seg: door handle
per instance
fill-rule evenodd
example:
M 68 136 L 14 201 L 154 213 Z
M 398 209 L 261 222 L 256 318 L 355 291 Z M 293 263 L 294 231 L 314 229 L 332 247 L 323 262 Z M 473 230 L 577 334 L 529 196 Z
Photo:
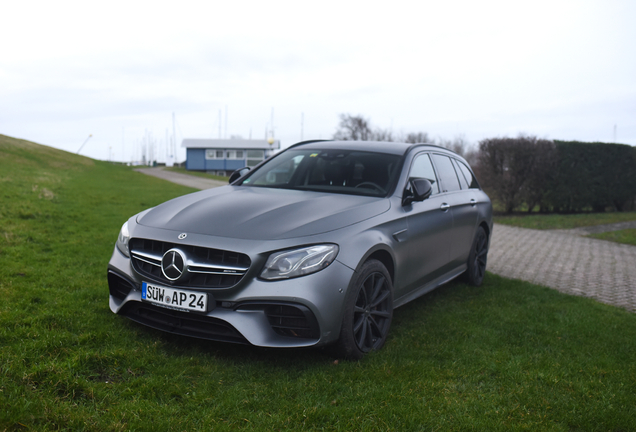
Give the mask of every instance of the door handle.
M 446 203 L 443 203 L 440 207 L 441 210 L 445 212 L 450 208 L 450 205 Z
M 474 207 L 477 203 L 478 202 L 474 199 L 471 199 L 470 201 L 470 205 Z

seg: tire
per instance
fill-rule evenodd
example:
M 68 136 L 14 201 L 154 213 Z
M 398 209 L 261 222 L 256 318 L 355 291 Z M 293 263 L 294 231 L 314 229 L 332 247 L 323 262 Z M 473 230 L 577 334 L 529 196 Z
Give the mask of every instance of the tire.
M 474 286 L 479 286 L 482 284 L 485 274 L 487 262 L 487 257 L 489 245 L 488 237 L 483 227 L 480 226 L 477 231 L 470 252 L 468 260 L 466 273 L 464 278 L 467 283 Z
M 354 275 L 346 296 L 342 325 L 339 339 L 335 347 L 337 356 L 357 361 L 370 351 L 379 350 L 385 343 L 389 330 L 393 313 L 393 290 L 391 278 L 385 266 L 377 260 L 370 260 L 363 264 L 361 270 Z

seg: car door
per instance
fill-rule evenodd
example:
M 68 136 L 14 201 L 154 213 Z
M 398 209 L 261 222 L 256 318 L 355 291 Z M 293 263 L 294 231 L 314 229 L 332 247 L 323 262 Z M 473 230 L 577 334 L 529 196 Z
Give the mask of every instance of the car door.
M 434 153 L 432 157 L 436 170 L 441 180 L 442 194 L 450 207 L 453 223 L 452 235 L 449 236 L 450 243 L 450 251 L 449 260 L 454 268 L 466 262 L 473 240 L 478 217 L 474 188 L 472 192 L 458 165 L 458 161 L 445 155 Z
M 409 171 L 409 178 L 426 178 L 432 183 L 433 191 L 430 197 L 420 202 L 414 202 L 403 207 L 407 220 L 407 231 L 408 251 L 405 261 L 404 271 L 406 282 L 401 290 L 396 292 L 396 299 L 422 286 L 445 273 L 448 268 L 450 253 L 450 246 L 449 237 L 452 233 L 453 220 L 445 199 L 440 192 L 440 183 L 433 167 L 428 153 L 420 153 L 414 158 Z

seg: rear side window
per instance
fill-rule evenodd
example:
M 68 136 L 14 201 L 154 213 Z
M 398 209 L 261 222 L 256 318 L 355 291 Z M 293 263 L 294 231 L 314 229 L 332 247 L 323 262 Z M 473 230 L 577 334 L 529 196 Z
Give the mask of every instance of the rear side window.
M 469 189 L 469 184 L 464 175 L 459 167 L 459 162 L 455 159 L 451 159 L 453 163 L 458 178 L 462 189 L 464 190 Z
M 439 193 L 439 183 L 437 180 L 430 158 L 428 154 L 419 154 L 414 160 L 412 164 L 410 173 L 409 174 L 409 178 L 423 178 L 429 180 L 432 185 L 433 190 L 432 194 L 436 194 Z
M 439 176 L 441 181 L 442 192 L 450 192 L 460 190 L 460 184 L 454 167 L 449 157 L 437 154 L 433 154 L 433 159 Z
M 465 179 L 467 183 L 469 188 L 479 189 L 479 185 L 476 180 L 469 168 L 461 161 L 455 160 L 456 164 L 459 168 L 459 172 Z M 462 187 L 464 184 L 462 181 Z

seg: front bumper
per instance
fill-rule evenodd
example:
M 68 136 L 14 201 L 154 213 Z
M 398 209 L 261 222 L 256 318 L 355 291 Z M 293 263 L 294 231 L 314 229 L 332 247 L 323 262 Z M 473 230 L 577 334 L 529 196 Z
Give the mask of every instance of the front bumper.
M 177 334 L 205 339 L 249 344 L 261 347 L 303 347 L 325 345 L 338 339 L 342 320 L 343 306 L 346 291 L 354 271 L 336 260 L 328 267 L 314 274 L 288 280 L 266 281 L 247 276 L 236 286 L 225 289 L 202 289 L 214 299 L 215 307 L 206 313 L 180 311 L 164 308 L 141 300 L 141 277 L 132 269 L 130 261 L 116 247 L 108 266 L 108 279 L 110 292 L 109 303 L 111 311 L 153 328 Z

